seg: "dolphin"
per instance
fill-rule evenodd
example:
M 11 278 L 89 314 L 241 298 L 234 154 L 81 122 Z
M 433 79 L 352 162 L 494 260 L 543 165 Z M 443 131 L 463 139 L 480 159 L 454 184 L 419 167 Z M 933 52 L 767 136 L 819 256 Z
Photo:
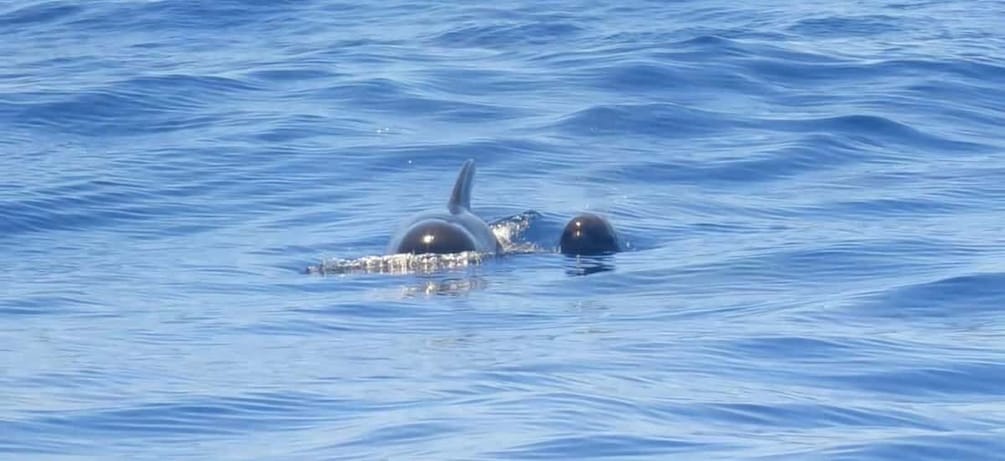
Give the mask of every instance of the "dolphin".
M 472 251 L 481 253 L 498 254 L 502 252 L 502 246 L 486 222 L 470 211 L 470 200 L 475 170 L 474 159 L 469 159 L 463 164 L 456 181 L 445 211 L 432 211 L 421 213 L 413 217 L 397 231 L 388 244 L 387 254 L 410 253 L 414 254 L 431 253 L 441 254 L 458 253 Z
M 569 255 L 595 255 L 615 253 L 622 249 L 621 241 L 616 231 L 607 219 L 598 215 L 590 213 L 583 213 L 571 219 L 565 227 L 560 239 L 560 252 Z

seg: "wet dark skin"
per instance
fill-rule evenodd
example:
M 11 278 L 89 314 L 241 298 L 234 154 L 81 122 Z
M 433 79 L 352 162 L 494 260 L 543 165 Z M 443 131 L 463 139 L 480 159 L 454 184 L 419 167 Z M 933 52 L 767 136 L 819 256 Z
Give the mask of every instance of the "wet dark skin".
M 570 220 L 563 230 L 560 242 L 560 249 L 562 253 L 572 255 L 596 255 L 613 253 L 620 251 L 621 245 L 618 237 L 613 227 L 605 218 L 591 213 L 583 213 Z

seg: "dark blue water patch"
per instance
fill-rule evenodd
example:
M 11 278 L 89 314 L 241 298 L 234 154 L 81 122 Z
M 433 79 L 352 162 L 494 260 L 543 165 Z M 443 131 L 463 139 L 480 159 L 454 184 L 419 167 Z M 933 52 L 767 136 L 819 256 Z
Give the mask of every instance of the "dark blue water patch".
M 233 97 L 237 94 L 263 90 L 261 86 L 251 84 L 243 80 L 227 77 L 208 75 L 165 74 L 139 76 L 131 79 L 116 83 L 115 87 L 124 92 L 129 92 L 135 94 L 160 94 L 185 101 L 198 102 L 209 104 Z
M 936 61 L 922 60 L 899 60 L 886 62 L 885 65 L 896 68 L 917 69 L 932 75 L 943 75 L 949 77 L 962 77 L 973 83 L 1005 83 L 1005 67 L 1000 61 L 986 62 L 970 59 L 959 59 L 953 59 Z
M 892 317 L 905 319 L 918 318 L 964 318 L 974 316 L 990 316 L 1005 310 L 1005 273 L 978 273 L 943 278 L 885 290 L 872 296 L 857 308 L 871 316 Z
M 834 117 L 803 119 L 762 119 L 758 124 L 766 128 L 791 132 L 841 134 L 859 142 L 863 142 L 882 147 L 906 147 L 921 148 L 931 151 L 944 152 L 948 151 L 966 153 L 985 152 L 989 149 L 984 145 L 923 132 L 906 124 L 878 115 L 855 114 Z
M 43 456 L 51 458 L 59 456 L 65 456 L 69 453 L 82 453 L 95 448 L 85 441 L 75 441 L 63 436 L 56 436 L 40 433 L 38 427 L 19 426 L 0 422 L 0 428 L 4 429 L 5 438 L 0 439 L 0 455 L 29 456 Z
M 752 357 L 774 357 L 787 360 L 802 361 L 813 361 L 823 359 L 832 359 L 836 357 L 845 357 L 852 353 L 856 350 L 855 344 L 848 343 L 839 338 L 832 339 L 816 338 L 801 336 L 766 336 L 739 340 L 732 343 L 730 349 L 747 354 Z
M 431 89 L 441 92 L 478 99 L 482 99 L 491 94 L 499 95 L 508 94 L 517 97 L 522 97 L 532 91 L 547 91 L 553 88 L 548 81 L 543 81 L 532 73 L 526 72 L 519 69 L 484 67 L 455 67 L 445 68 L 437 67 L 424 70 L 421 74 L 423 85 Z
M 140 185 L 127 183 L 95 183 L 79 184 L 75 187 L 62 193 L 45 193 L 44 189 L 36 198 L 0 203 L 0 212 L 5 218 L 0 228 L 5 236 L 27 232 L 61 230 L 76 230 L 113 225 L 118 223 L 138 221 L 162 215 L 174 207 L 169 204 L 154 204 L 149 202 L 154 194 Z M 173 209 L 181 209 L 176 204 Z
M 647 60 L 647 61 L 612 62 L 600 61 L 604 64 L 600 67 L 590 66 L 570 74 L 570 78 L 589 81 L 596 88 L 622 95 L 634 94 L 643 95 L 652 98 L 674 96 L 699 91 L 718 96 L 731 92 L 743 94 L 757 94 L 762 97 L 775 91 L 771 86 L 749 78 L 745 75 L 704 63 L 696 65 L 683 64 L 679 62 Z
M 225 0 L 216 2 L 188 2 L 182 3 L 168 2 L 112 3 L 105 4 L 83 24 L 94 30 L 140 31 L 144 32 L 165 31 L 210 32 L 229 29 L 249 29 L 268 24 L 275 16 L 291 12 L 300 3 L 283 0 L 273 2 L 256 0 L 250 1 Z
M 373 429 L 360 436 L 341 444 L 329 448 L 342 449 L 361 447 L 372 448 L 370 447 L 398 444 L 448 437 L 454 433 L 459 433 L 462 427 L 460 424 L 446 421 L 424 421 L 420 422 L 404 422 Z
M 881 427 L 916 430 L 944 430 L 945 426 L 932 418 L 925 418 L 907 411 L 885 411 L 866 407 L 823 405 L 808 402 L 802 403 L 780 402 L 771 404 L 745 403 L 705 403 L 698 405 L 676 405 L 677 411 L 691 417 L 705 418 L 725 424 L 741 426 L 761 427 L 769 430 L 812 428 L 850 428 L 855 427 L 870 428 Z
M 652 436 L 648 437 L 631 435 L 598 433 L 590 435 L 573 435 L 555 438 L 549 441 L 526 444 L 491 454 L 497 459 L 555 459 L 571 457 L 578 459 L 607 459 L 615 457 L 654 456 L 664 456 L 707 449 L 723 448 L 721 444 L 710 442 L 697 442 L 692 439 Z
M 724 47 L 730 51 L 728 58 L 722 61 L 723 65 L 737 65 L 741 68 L 748 63 L 757 62 L 781 62 L 797 66 L 804 66 L 821 69 L 851 67 L 862 64 L 860 62 L 843 55 L 825 52 L 810 48 L 787 47 L 786 43 L 797 38 L 791 34 L 778 33 L 749 39 L 741 32 L 714 34 L 717 39 L 699 38 L 695 41 L 687 40 L 681 41 L 689 47 L 696 45 L 703 47 L 711 46 Z M 798 80 L 775 81 L 775 87 L 789 88 L 797 83 Z M 752 78 L 760 78 L 769 76 L 756 73 L 746 74 Z M 710 54 L 715 55 L 716 53 L 710 50 Z
M 97 213 L 89 206 L 98 203 L 104 204 L 104 200 L 99 197 L 98 201 L 81 201 L 75 198 L 65 197 L 61 200 L 30 201 L 21 203 L 5 204 L 0 208 L 0 213 L 4 213 L 5 219 L 3 229 L 4 234 L 9 236 L 18 233 L 45 230 L 82 229 L 90 226 L 106 224 L 121 220 L 141 219 L 144 214 L 143 210 L 104 209 Z
M 457 123 L 464 122 L 474 123 L 495 120 L 501 120 L 514 117 L 517 113 L 515 109 L 485 104 L 420 96 L 422 92 L 400 81 L 384 78 L 378 78 L 362 81 L 346 83 L 331 87 L 317 94 L 321 98 L 349 105 L 357 110 L 382 113 L 407 113 L 413 116 L 432 116 Z
M 178 401 L 61 412 L 45 411 L 25 412 L 12 421 L 0 422 L 3 433 L 19 433 L 30 439 L 47 438 L 43 434 L 74 428 L 76 436 L 113 438 L 126 434 L 153 438 L 158 440 L 203 439 L 267 429 L 273 431 L 298 429 L 316 424 L 318 419 L 311 414 L 319 408 L 328 408 L 336 413 L 350 408 L 350 402 L 331 397 L 300 392 L 273 392 L 234 397 L 191 397 Z M 72 437 L 66 442 L 73 443 Z
M 80 182 L 70 185 L 37 188 L 36 193 L 22 200 L 0 202 L 0 210 L 6 219 L 0 223 L 3 233 L 0 238 L 26 233 L 61 231 L 75 231 L 117 228 L 126 230 L 134 237 L 148 237 L 178 235 L 207 230 L 234 219 L 219 215 L 218 204 L 200 198 L 240 188 L 239 172 L 211 174 L 203 171 L 198 174 L 191 174 L 182 182 L 159 183 L 155 181 L 140 183 L 119 174 L 108 176 L 116 179 Z M 172 168 L 165 165 L 160 170 L 156 164 L 151 163 L 140 170 L 158 170 L 158 175 Z M 173 197 L 169 202 L 153 199 L 162 196 Z M 246 209 L 250 213 L 262 212 L 255 209 Z
M 746 73 L 766 81 L 782 81 L 791 88 L 819 88 L 850 80 L 855 81 L 862 79 L 868 69 L 863 64 L 848 62 L 839 62 L 808 60 L 799 60 L 792 56 L 776 57 L 775 58 L 759 55 L 735 60 L 732 64 L 742 69 Z M 874 74 L 885 75 L 882 71 Z
M 672 42 L 666 45 L 664 49 L 654 55 L 671 60 L 680 60 L 684 57 L 689 57 L 688 61 L 705 61 L 710 56 L 716 56 L 722 58 L 728 58 L 753 55 L 756 51 L 749 43 L 742 42 L 719 35 L 702 35 Z
M 758 78 L 778 79 L 785 82 L 787 86 L 795 88 L 814 88 L 836 84 L 842 82 L 868 80 L 890 82 L 897 78 L 906 79 L 922 78 L 927 79 L 946 78 L 952 81 L 962 78 L 975 83 L 986 82 L 1002 82 L 1003 66 L 969 60 L 888 59 L 868 62 L 845 60 L 834 61 L 818 58 L 814 55 L 793 53 L 792 51 L 780 51 L 778 57 L 753 56 L 732 61 L 736 65 Z
M 418 310 L 403 299 L 390 298 L 379 305 L 369 305 L 361 303 L 330 303 L 326 305 L 313 305 L 291 308 L 304 315 L 323 318 L 330 318 L 337 322 L 344 322 L 348 327 L 355 322 L 363 322 L 379 319 L 399 319 L 418 318 L 435 315 L 434 313 Z M 312 293 L 340 293 L 354 291 L 362 291 L 368 287 L 388 286 L 387 282 L 394 281 L 394 289 L 410 284 L 423 285 L 428 281 L 444 280 L 443 274 L 418 275 L 393 275 L 387 274 L 365 275 L 360 274 L 349 277 L 335 277 L 317 278 L 316 283 L 298 284 L 297 288 L 301 291 Z M 339 327 L 336 322 L 333 327 Z
M 937 107 L 942 116 L 952 115 L 963 125 L 970 129 L 975 125 L 1000 126 L 1005 123 L 1005 96 L 1005 87 L 999 85 L 979 84 L 966 84 L 933 80 L 904 86 L 902 90 L 904 97 L 896 103 L 905 107 L 924 107 L 934 111 Z M 982 136 L 982 141 L 994 143 L 995 139 L 988 139 Z
M 354 76 L 356 81 L 375 78 L 374 73 L 370 72 L 358 72 L 358 69 L 370 66 L 401 66 L 407 68 L 411 67 L 409 63 L 434 59 L 435 57 L 423 53 L 413 48 L 407 43 L 391 40 L 359 39 L 351 39 L 333 43 L 323 50 L 311 52 L 310 57 L 305 60 L 305 64 L 312 64 L 318 66 L 333 68 L 341 73 Z
M 932 433 L 923 435 L 901 436 L 891 436 L 868 443 L 844 443 L 815 452 L 812 456 L 823 456 L 830 460 L 839 461 L 850 461 L 863 459 L 896 461 L 905 459 L 926 460 L 971 459 L 992 459 L 1005 448 L 1005 444 L 991 430 L 987 433 L 976 433 L 968 431 L 953 431 L 949 433 Z M 798 456 L 810 455 L 805 453 Z
M 486 400 L 489 395 L 499 392 L 526 390 L 539 386 L 559 386 L 564 380 L 555 373 L 548 373 L 548 366 L 533 367 L 527 366 L 500 366 L 488 369 L 468 372 L 468 376 L 475 378 L 475 385 L 461 388 L 451 392 L 451 394 L 464 397 L 463 401 L 469 402 L 474 401 Z
M 945 3 L 938 1 L 912 1 L 910 2 L 896 2 L 885 5 L 884 8 L 899 10 L 916 10 L 928 8 L 938 5 L 942 5 Z
M 31 297 L 25 297 L 15 300 L 0 300 L 0 316 L 35 316 L 58 315 L 79 315 L 93 312 L 96 307 L 93 303 L 86 301 L 86 294 L 78 291 L 74 296 L 53 294 L 45 295 L 38 295 Z
M 6 12 L 0 13 L 0 26 L 22 27 L 36 25 L 49 25 L 67 20 L 83 10 L 84 6 L 66 4 L 66 2 L 60 1 L 52 1 L 48 2 L 39 2 L 35 4 L 31 4 Z
M 268 67 L 260 69 L 252 70 L 245 74 L 245 78 L 264 82 L 289 82 L 320 81 L 343 76 L 343 75 L 329 69 L 309 68 L 299 67 L 305 64 L 301 62 L 299 66 L 292 66 L 285 68 L 280 68 Z
M 940 396 L 981 396 L 999 398 L 1005 395 L 1005 389 L 1000 384 L 1005 381 L 1005 364 L 998 362 L 956 360 L 951 362 L 920 363 L 913 366 L 900 365 L 869 372 L 826 376 L 826 380 L 847 389 L 893 395 L 906 399 Z
M 302 320 L 292 320 L 284 322 L 273 322 L 265 324 L 253 325 L 242 329 L 248 332 L 269 336 L 277 336 L 300 337 L 306 334 L 327 334 L 336 335 L 356 330 L 355 328 L 345 325 L 333 324 L 329 322 L 316 321 L 306 319 Z M 302 266 L 299 266 L 299 272 L 303 271 Z
M 478 138 L 467 141 L 419 143 L 403 142 L 388 146 L 376 147 L 372 150 L 380 155 L 369 159 L 366 165 L 366 174 L 384 174 L 397 180 L 407 177 L 439 178 L 437 182 L 442 182 L 443 198 L 438 200 L 445 199 L 460 167 L 466 159 L 475 159 L 477 171 L 476 176 L 479 185 L 489 181 L 485 176 L 496 175 L 509 176 L 510 168 L 519 168 L 519 162 L 513 162 L 511 157 L 519 157 L 538 152 L 549 152 L 548 144 L 539 140 L 529 140 L 517 138 Z M 477 187 L 474 193 L 477 201 L 483 201 Z M 527 173 L 532 174 L 548 173 L 548 171 Z
M 849 139 L 835 135 L 804 133 L 799 139 L 783 144 L 776 144 L 771 151 L 752 146 L 737 154 L 737 158 L 717 160 L 684 160 L 637 163 L 623 166 L 615 170 L 617 177 L 657 183 L 670 182 L 681 185 L 698 185 L 707 186 L 716 184 L 734 186 L 745 184 L 755 184 L 799 176 L 808 173 L 829 171 L 848 165 L 860 164 L 868 158 L 870 162 L 878 156 L 861 144 Z
M 650 103 L 639 104 L 596 105 L 569 115 L 555 125 L 555 128 L 581 137 L 624 136 L 641 136 L 683 138 L 706 136 L 723 133 L 744 125 L 742 121 L 725 114 L 719 114 L 695 108 L 674 104 Z
M 289 145 L 298 141 L 313 139 L 323 136 L 359 136 L 368 133 L 364 128 L 353 124 L 343 122 L 333 126 L 332 121 L 329 117 L 319 115 L 301 114 L 294 114 L 271 122 L 271 126 L 257 133 L 250 135 L 250 137 L 276 146 Z M 260 121 L 264 124 L 268 122 Z
M 203 111 L 208 109 L 213 113 L 219 110 L 218 105 L 246 97 L 257 88 L 242 81 L 220 77 L 184 75 L 137 76 L 96 89 L 75 94 L 36 94 L 17 103 L 19 111 L 10 105 L 0 114 L 7 113 L 13 125 L 44 128 L 63 133 L 92 137 L 125 136 L 158 133 L 208 126 L 217 119 Z
M 860 16 L 833 16 L 818 18 L 811 18 L 800 20 L 788 28 L 789 32 L 797 35 L 830 38 L 860 37 L 898 32 L 902 29 L 901 18 L 885 15 L 862 15 Z
M 494 49 L 507 49 L 546 45 L 553 43 L 557 40 L 572 40 L 582 31 L 581 27 L 573 23 L 557 21 L 542 21 L 531 23 L 503 24 L 475 24 L 462 26 L 435 36 L 432 42 L 444 47 L 476 47 Z
M 812 245 L 782 245 L 743 255 L 727 256 L 716 262 L 685 265 L 682 270 L 687 273 L 706 273 L 711 271 L 719 276 L 767 286 L 776 285 L 789 285 L 797 282 L 814 286 L 832 286 L 844 282 L 866 281 L 883 276 L 893 276 L 904 270 L 905 265 L 913 263 L 923 264 L 931 260 L 937 260 L 944 254 L 938 242 L 919 240 L 892 240 L 875 242 L 851 241 Z M 840 291 L 832 294 L 838 296 Z
M 949 194 L 930 194 L 929 197 L 878 198 L 855 200 L 836 200 L 819 207 L 818 212 L 831 214 L 838 213 L 846 215 L 872 218 L 879 217 L 893 218 L 898 216 L 909 217 L 948 215 L 984 207 L 980 204 L 969 202 L 962 202 L 958 200 L 946 200 L 952 198 Z

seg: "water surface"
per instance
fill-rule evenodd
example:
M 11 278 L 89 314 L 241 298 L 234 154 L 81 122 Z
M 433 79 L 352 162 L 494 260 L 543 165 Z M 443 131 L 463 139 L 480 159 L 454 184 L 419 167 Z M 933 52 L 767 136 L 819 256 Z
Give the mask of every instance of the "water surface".
M 394 1 L 370 4 L 321 1 L 20 1 L 0 7 L 0 319 L 0 459 L 665 459 L 988 460 L 1005 452 L 1005 85 L 1005 6 L 993 1 L 798 4 L 794 2 L 518 2 L 479 5 Z M 306 275 L 303 269 L 324 259 L 379 256 L 397 224 L 414 212 L 444 205 L 457 170 L 466 158 L 477 159 L 474 211 L 491 221 L 538 211 L 522 239 L 542 250 L 429 273 Z M 631 250 L 597 262 L 550 253 L 565 221 L 584 209 L 607 214 L 631 244 Z

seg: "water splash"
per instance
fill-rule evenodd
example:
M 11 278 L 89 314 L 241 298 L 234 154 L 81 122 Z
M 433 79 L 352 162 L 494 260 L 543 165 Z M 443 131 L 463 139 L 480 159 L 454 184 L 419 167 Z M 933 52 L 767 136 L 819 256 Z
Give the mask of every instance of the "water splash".
M 533 210 L 528 210 L 522 213 L 493 222 L 490 227 L 502 246 L 504 254 L 536 253 L 544 251 L 540 246 L 532 242 L 526 240 L 527 232 L 531 225 L 541 217 L 541 214 Z
M 463 252 L 452 254 L 400 254 L 373 256 L 368 256 L 352 259 L 346 259 L 334 258 L 323 260 L 320 264 L 308 266 L 307 273 L 323 275 L 366 274 L 397 274 L 428 273 L 461 268 L 480 263 L 487 255 L 476 252 Z

